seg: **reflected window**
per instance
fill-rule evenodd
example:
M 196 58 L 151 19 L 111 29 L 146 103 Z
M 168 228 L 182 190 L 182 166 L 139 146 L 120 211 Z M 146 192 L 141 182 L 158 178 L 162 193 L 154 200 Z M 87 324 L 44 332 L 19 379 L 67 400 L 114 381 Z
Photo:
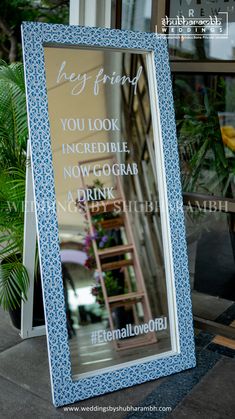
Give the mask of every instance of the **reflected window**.
M 233 304 L 235 292 L 234 282 L 235 274 L 235 233 L 234 214 L 227 213 L 226 203 L 219 199 L 225 198 L 235 199 L 235 77 L 231 75 L 225 75 L 181 73 L 174 73 L 173 78 L 173 83 L 182 181 L 185 194 L 185 214 L 188 248 L 193 307 L 194 315 L 211 320 L 215 320 Z M 217 203 L 213 199 L 213 195 L 219 197 Z M 196 201 L 200 195 L 202 201 Z
M 190 28 L 192 36 L 188 37 L 181 37 L 177 36 L 169 39 L 169 47 L 172 60 L 198 60 L 202 61 L 219 60 L 235 60 L 235 9 L 233 1 L 226 1 L 222 0 L 212 1 L 201 0 L 196 2 L 192 2 L 189 6 L 189 2 L 176 0 L 178 1 L 169 1 L 169 17 L 174 18 L 178 16 L 182 16 L 187 19 L 199 18 L 204 19 L 212 17 L 213 19 L 220 18 L 222 19 L 222 30 L 228 34 L 222 38 L 220 35 L 219 28 L 215 29 L 210 24 L 200 38 L 200 36 L 194 38 L 193 34 L 198 35 L 197 31 L 201 30 L 199 26 Z M 217 36 L 211 36 L 215 31 L 217 31 Z
M 184 191 L 202 193 L 228 197 L 231 198 L 235 196 L 234 162 L 235 154 L 235 77 L 226 75 L 192 74 L 188 73 L 184 74 L 177 74 L 173 75 L 173 80 L 175 107 L 180 155 L 181 169 Z
M 145 31 L 149 32 L 150 30 L 151 11 L 152 5 L 152 0 L 122 0 L 122 29 L 126 29 L 140 31 Z

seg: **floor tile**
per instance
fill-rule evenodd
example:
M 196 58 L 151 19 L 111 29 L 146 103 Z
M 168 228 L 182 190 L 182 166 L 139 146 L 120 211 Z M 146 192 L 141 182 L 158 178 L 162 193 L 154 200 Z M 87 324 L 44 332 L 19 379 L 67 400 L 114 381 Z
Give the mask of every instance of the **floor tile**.
M 180 419 L 184 418 L 197 419 L 224 419 L 228 418 L 234 419 L 235 405 L 235 363 L 234 359 L 222 358 L 221 359 L 208 374 L 206 374 L 193 390 L 176 408 L 168 418 L 169 419 Z
M 39 395 L 46 400 L 51 401 L 51 394 L 49 378 L 49 372 L 47 351 L 46 338 L 45 336 L 24 340 L 17 345 L 5 351 L 0 354 L 0 376 L 4 377 L 13 382 L 27 389 L 33 393 Z
M 140 403 L 140 406 L 144 406 L 169 407 L 173 410 L 182 399 L 187 396 L 187 395 L 209 370 L 213 368 L 220 359 L 221 357 L 219 354 L 205 350 L 199 350 L 197 353 L 197 365 L 195 368 L 178 373 L 168 377 L 162 382 L 162 384 Z M 141 418 L 164 418 L 169 414 L 164 411 L 158 412 L 151 411 L 143 413 L 139 412 L 133 412 L 127 416 L 128 419 Z
M 73 415 L 68 413 L 66 414 L 54 408 L 52 404 L 41 399 L 35 395 L 19 386 L 1 377 L 0 378 L 0 394 L 1 418 L 8 419 L 19 418 L 26 419 L 30 419 L 34 418 L 41 419 L 65 418 L 69 419 Z M 77 415 L 76 418 L 80 418 Z
M 19 335 L 19 330 L 18 330 L 12 326 L 8 312 L 4 311 L 0 306 L 0 352 L 1 352 L 13 346 L 22 341 L 22 340 Z

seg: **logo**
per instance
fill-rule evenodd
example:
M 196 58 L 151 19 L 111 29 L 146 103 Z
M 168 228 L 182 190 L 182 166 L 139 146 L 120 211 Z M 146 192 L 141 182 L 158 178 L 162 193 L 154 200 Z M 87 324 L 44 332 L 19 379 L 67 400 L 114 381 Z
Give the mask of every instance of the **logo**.
M 181 14 L 171 17 L 166 16 L 161 19 L 161 28 L 156 27 L 155 31 L 159 34 L 163 34 L 172 39 L 183 39 L 187 38 L 200 39 L 221 38 L 225 39 L 229 37 L 228 28 L 228 12 L 218 12 L 218 15 L 210 15 L 206 17 L 186 17 Z

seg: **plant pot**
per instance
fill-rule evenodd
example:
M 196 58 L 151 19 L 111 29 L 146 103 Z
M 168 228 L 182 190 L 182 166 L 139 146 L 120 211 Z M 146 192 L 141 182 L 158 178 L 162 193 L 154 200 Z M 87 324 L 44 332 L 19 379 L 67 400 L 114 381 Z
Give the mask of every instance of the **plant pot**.
M 20 330 L 21 328 L 21 305 L 14 309 L 9 309 L 9 313 L 11 321 L 14 327 Z

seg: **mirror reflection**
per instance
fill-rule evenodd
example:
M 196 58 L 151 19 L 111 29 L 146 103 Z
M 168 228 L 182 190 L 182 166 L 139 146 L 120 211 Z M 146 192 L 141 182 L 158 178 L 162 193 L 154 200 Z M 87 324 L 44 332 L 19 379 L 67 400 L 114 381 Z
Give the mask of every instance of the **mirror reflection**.
M 44 47 L 45 61 L 56 198 L 61 250 L 61 257 L 68 335 L 71 356 L 72 372 L 74 377 L 116 367 L 121 364 L 134 363 L 172 350 L 162 239 L 161 220 L 159 208 L 156 159 L 153 134 L 146 60 L 146 55 L 120 51 L 93 49 Z

